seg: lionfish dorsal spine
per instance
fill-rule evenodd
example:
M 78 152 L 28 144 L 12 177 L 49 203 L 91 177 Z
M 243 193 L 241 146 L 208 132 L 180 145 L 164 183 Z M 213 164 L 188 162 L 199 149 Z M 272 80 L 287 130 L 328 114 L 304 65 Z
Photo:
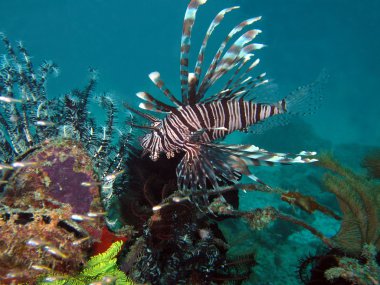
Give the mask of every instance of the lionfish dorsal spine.
M 139 92 L 135 95 L 139 98 L 151 104 L 151 109 L 150 109 L 145 106 L 140 105 L 143 104 L 147 104 L 145 103 L 141 103 L 139 106 L 140 108 L 149 110 L 153 110 L 159 112 L 169 113 L 176 109 L 176 108 L 166 104 L 154 98 L 153 96 L 146 92 Z
M 222 58 L 215 68 L 215 69 L 209 83 L 212 85 L 221 77 L 236 66 L 237 63 L 247 54 L 254 49 L 259 49 L 254 44 L 245 46 L 250 42 L 256 37 L 256 35 L 260 33 L 260 30 L 250 30 L 245 33 L 237 39 L 227 51 Z
M 189 89 L 188 84 L 188 79 L 189 71 L 188 73 L 189 54 L 191 43 L 191 33 L 196 16 L 197 11 L 200 5 L 206 4 L 207 0 L 192 0 L 189 4 L 185 13 L 183 25 L 183 28 L 181 40 L 180 61 L 180 77 L 181 87 L 182 103 L 186 105 L 188 102 L 188 93 Z
M 261 19 L 261 17 L 256 17 L 244 21 L 239 24 L 232 29 L 221 44 L 214 57 L 212 60 L 210 65 L 199 87 L 197 96 L 197 100 L 200 101 L 204 96 L 206 92 L 212 84 L 210 80 L 214 73 L 216 67 L 223 53 L 225 48 L 233 36 L 239 32 L 244 28 L 247 26 L 251 25 Z
M 172 93 L 166 86 L 164 82 L 161 78 L 161 76 L 159 72 L 155 71 L 156 72 L 151 72 L 149 75 L 149 77 L 154 84 L 155 84 L 157 88 L 159 88 L 164 95 L 177 107 L 179 107 L 183 105 Z
M 227 13 L 239 8 L 238 6 L 228 8 L 224 9 L 218 13 L 211 23 L 206 33 L 201 45 L 200 50 L 198 54 L 197 61 L 195 65 L 194 71 L 195 77 L 195 88 L 199 87 L 198 86 L 202 70 L 202 66 L 204 59 L 204 55 L 208 41 L 215 28 L 221 23 Z M 194 100 L 188 100 L 191 101 L 196 102 L 196 98 L 192 99 Z

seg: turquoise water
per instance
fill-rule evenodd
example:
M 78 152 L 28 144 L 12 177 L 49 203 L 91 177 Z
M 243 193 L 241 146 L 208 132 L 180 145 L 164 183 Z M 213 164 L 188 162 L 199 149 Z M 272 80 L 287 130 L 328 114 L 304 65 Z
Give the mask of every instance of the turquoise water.
M 255 53 L 262 59 L 259 70 L 266 72 L 278 89 L 279 96 L 283 97 L 298 86 L 313 81 L 324 68 L 331 76 L 325 88 L 323 103 L 316 113 L 284 127 L 271 129 L 262 135 L 234 135 L 229 141 L 251 143 L 276 151 L 295 151 L 302 149 L 333 152 L 342 161 L 355 169 L 368 148 L 379 146 L 380 136 L 379 118 L 380 40 L 378 36 L 380 1 L 376 0 L 355 1 L 351 0 L 272 0 L 264 1 L 242 0 L 210 0 L 198 11 L 193 41 L 196 52 L 206 29 L 216 13 L 223 8 L 235 5 L 242 7 L 228 15 L 211 40 L 209 48 L 214 50 L 230 28 L 244 19 L 260 15 L 264 17 L 257 25 L 263 32 L 257 41 L 267 44 L 266 48 Z M 49 80 L 48 91 L 50 96 L 60 96 L 72 88 L 84 86 L 89 66 L 96 68 L 100 75 L 98 91 L 111 91 L 118 102 L 127 102 L 137 107 L 138 101 L 134 94 L 142 90 L 156 92 L 147 75 L 151 72 L 158 70 L 167 84 L 174 93 L 179 94 L 179 44 L 183 18 L 187 1 L 163 0 L 159 1 L 73 0 L 62 1 L 40 0 L 16 0 L 10 1 L 0 0 L 0 29 L 12 40 L 23 40 L 36 64 L 45 59 L 51 59 L 59 65 L 61 71 L 60 76 Z M 299 257 L 318 246 L 318 241 L 304 232 L 287 232 L 284 226 L 278 226 L 267 233 L 252 234 L 251 238 L 241 237 L 244 241 L 242 248 L 256 248 L 262 261 L 257 270 L 257 275 L 248 284 L 296 284 L 294 267 Z M 303 168 L 297 167 L 292 169 L 258 170 L 258 176 L 276 185 L 299 189 L 307 185 L 306 194 L 316 194 L 336 207 L 335 202 L 319 190 L 306 179 L 306 175 L 318 175 Z M 242 194 L 242 209 L 248 209 L 274 203 L 265 195 Z M 331 236 L 336 232 L 338 226 L 318 216 L 310 220 L 314 226 L 324 228 L 326 235 Z M 245 226 L 225 223 L 226 230 L 232 237 Z M 270 240 L 263 245 L 263 240 Z
M 240 10 L 230 13 L 214 38 L 215 45 L 233 25 L 246 18 L 260 15 L 264 18 L 257 26 L 264 31 L 258 39 L 269 46 L 258 53 L 262 60 L 261 69 L 266 71 L 269 77 L 274 79 L 283 94 L 299 85 L 312 81 L 323 68 L 327 69 L 331 77 L 322 108 L 311 120 L 315 131 L 321 136 L 336 143 L 347 143 L 376 144 L 380 138 L 380 129 L 378 125 L 378 83 L 380 71 L 379 38 L 376 31 L 380 21 L 377 13 L 380 3 L 375 0 L 355 1 L 335 0 L 307 1 L 299 0 L 241 1 L 211 0 L 199 10 L 195 31 L 199 40 L 212 18 L 220 9 L 235 5 L 241 6 Z M 134 100 L 134 93 L 151 86 L 146 74 L 158 69 L 172 90 L 179 91 L 178 77 L 179 43 L 183 16 L 187 1 L 104 1 L 98 0 L 38 1 L 24 0 L 4 1 L 0 3 L 0 29 L 12 39 L 23 40 L 36 59 L 53 59 L 60 67 L 62 72 L 59 79 L 49 81 L 50 94 L 60 94 L 75 86 L 82 84 L 88 65 L 97 68 L 101 76 L 101 87 L 114 93 L 123 100 Z

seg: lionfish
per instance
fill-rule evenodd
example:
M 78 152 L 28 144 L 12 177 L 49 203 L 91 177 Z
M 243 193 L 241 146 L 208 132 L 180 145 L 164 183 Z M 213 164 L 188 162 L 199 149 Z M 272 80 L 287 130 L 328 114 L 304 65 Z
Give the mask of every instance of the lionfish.
M 269 152 L 252 145 L 228 145 L 214 142 L 237 130 L 242 131 L 270 117 L 286 113 L 291 113 L 294 105 L 294 114 L 300 113 L 299 109 L 303 103 L 308 102 L 308 91 L 314 86 L 303 86 L 283 99 L 272 104 L 255 102 L 255 98 L 247 98 L 256 88 L 268 82 L 264 73 L 254 77 L 248 75 L 259 63 L 259 59 L 253 59 L 251 52 L 263 48 L 263 44 L 252 42 L 261 31 L 257 29 L 251 29 L 241 35 L 228 47 L 231 39 L 245 28 L 259 21 L 261 17 L 247 19 L 232 29 L 221 44 L 203 77 L 201 76 L 207 43 L 214 30 L 221 22 L 226 14 L 240 7 L 232 7 L 220 11 L 213 20 L 208 28 L 200 48 L 195 66 L 194 72 L 189 72 L 189 53 L 191 45 L 191 34 L 198 8 L 207 0 L 192 0 L 189 4 L 185 14 L 181 41 L 180 66 L 181 100 L 177 99 L 164 83 L 159 72 L 152 72 L 149 76 L 152 81 L 170 101 L 172 105 L 159 101 L 147 92 L 139 92 L 135 95 L 146 102 L 138 104 L 141 109 L 163 113 L 167 115 L 162 119 L 132 108 L 126 104 L 126 108 L 147 120 L 151 122 L 151 126 L 134 126 L 150 131 L 140 139 L 144 155 L 150 153 L 149 157 L 155 162 L 163 152 L 169 158 L 174 157 L 175 153 L 184 152 L 184 156 L 177 167 L 177 181 L 179 189 L 186 190 L 206 189 L 210 186 L 217 190 L 221 182 L 231 182 L 236 183 L 242 175 L 246 175 L 256 182 L 265 184 L 249 170 L 249 166 L 301 163 L 309 163 L 317 160 L 311 157 L 316 153 L 303 151 L 297 154 L 275 153 Z M 232 74 L 222 90 L 216 94 L 206 98 L 205 94 L 215 83 L 219 79 L 228 73 Z

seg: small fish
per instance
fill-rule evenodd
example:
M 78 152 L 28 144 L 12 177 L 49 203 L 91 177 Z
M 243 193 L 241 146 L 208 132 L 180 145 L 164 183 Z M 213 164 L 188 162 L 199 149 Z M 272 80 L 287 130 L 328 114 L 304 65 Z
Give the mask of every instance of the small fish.
M 44 121 L 36 121 L 35 124 L 37 126 L 54 126 L 55 124 L 54 122 Z
M 11 170 L 14 168 L 10 165 L 2 164 L 0 164 L 0 170 L 9 169 L 7 170 Z
M 11 97 L 1 96 L 0 97 L 0 101 L 2 101 L 6 103 L 22 103 L 22 100 L 16 99 Z
M 64 276 L 49 276 L 47 277 L 46 277 L 42 280 L 45 282 L 49 282 L 47 283 L 54 282 L 67 278 Z
M 45 245 L 46 243 L 45 241 L 31 238 L 32 239 L 30 239 L 25 243 L 30 246 L 39 247 Z
M 186 201 L 190 201 L 190 197 L 189 196 L 181 197 L 176 196 L 172 198 L 172 201 L 175 203 L 180 203 Z M 171 204 L 168 202 L 165 203 L 159 204 L 152 207 L 152 211 L 154 211 L 154 212 L 159 210 Z
M 91 221 L 95 219 L 93 217 L 77 214 L 73 214 L 72 216 L 71 214 L 71 219 L 75 221 L 80 221 L 89 220 Z
M 19 161 L 21 162 L 16 162 L 12 163 L 12 167 L 15 168 L 19 168 L 32 167 L 37 165 L 37 162 Z
M 52 271 L 52 268 L 48 267 L 49 266 L 39 265 L 32 265 L 31 268 L 35 270 L 42 271 Z
M 114 284 L 114 283 L 117 279 L 115 277 L 111 277 L 105 276 L 107 277 L 103 277 L 102 280 L 93 282 L 88 285 L 101 285 Z
M 122 171 L 115 172 L 111 174 L 104 177 L 104 181 L 110 181 L 115 180 L 117 176 L 121 175 L 124 171 L 125 170 L 120 170 Z
M 73 242 L 71 243 L 74 245 L 79 245 L 90 239 L 90 236 L 86 236 L 86 237 L 80 239 Z
M 152 211 L 154 211 L 154 212 L 159 210 L 165 206 L 169 204 L 167 203 L 163 203 L 165 204 L 160 204 L 152 207 Z
M 8 272 L 6 275 L 7 280 L 9 277 L 9 279 L 14 278 L 19 278 L 25 275 L 24 274 L 23 272 L 15 271 L 10 271 L 12 272 Z
M 54 255 L 64 259 L 68 258 L 68 256 L 57 248 L 53 246 L 47 245 L 46 245 L 42 248 L 46 251 Z
M 83 182 L 82 181 L 81 186 L 88 187 L 92 187 L 101 185 L 101 183 L 99 182 Z
M 106 212 L 88 212 L 87 215 L 89 217 L 99 217 L 104 216 L 108 213 Z

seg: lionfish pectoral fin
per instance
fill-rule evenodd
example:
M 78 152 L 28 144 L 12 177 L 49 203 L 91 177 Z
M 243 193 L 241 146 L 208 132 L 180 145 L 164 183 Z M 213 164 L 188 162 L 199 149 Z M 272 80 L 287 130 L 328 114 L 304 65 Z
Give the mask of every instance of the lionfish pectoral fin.
M 229 180 L 226 174 L 226 169 L 245 176 L 258 183 L 270 188 L 270 187 L 251 172 L 249 168 L 251 166 L 261 166 L 259 165 L 273 166 L 277 164 L 313 163 L 318 159 L 313 158 L 316 154 L 315 152 L 305 151 L 295 154 L 285 153 L 273 153 L 257 147 L 253 145 L 234 145 L 212 144 L 207 144 L 207 153 L 211 155 L 211 154 L 219 160 L 219 168 L 215 169 L 217 174 L 219 169 L 223 177 Z M 230 180 L 230 181 L 234 182 L 234 180 Z
M 284 164 L 307 163 L 312 163 L 318 161 L 314 157 L 316 154 L 316 152 L 308 151 L 302 151 L 296 154 L 286 153 L 278 153 L 270 152 L 252 145 L 238 145 L 240 144 L 233 145 L 209 144 L 208 147 L 220 150 L 227 153 L 235 159 L 239 158 L 244 162 L 246 166 L 259 166 L 261 165 L 272 166 L 276 164 Z
M 241 172 L 234 169 L 234 163 L 235 161 L 230 158 L 228 153 L 210 148 L 209 149 L 208 144 L 197 145 L 197 151 L 186 152 L 185 155 L 177 167 L 177 171 L 178 187 L 183 190 L 204 190 L 212 188 L 215 189 L 219 189 L 219 184 L 227 182 L 237 182 L 241 177 Z
M 206 177 L 210 177 L 212 181 L 215 181 L 214 175 L 212 171 L 212 165 L 200 155 L 200 150 L 195 148 L 190 151 L 187 151 L 177 167 L 177 178 L 178 188 L 182 190 L 190 190 L 194 191 L 200 189 L 206 189 L 207 186 Z
M 267 187 L 269 187 L 268 185 L 261 180 L 255 175 L 250 171 L 248 165 L 244 159 L 245 158 L 240 157 L 240 155 L 234 155 L 228 154 L 231 160 L 235 161 L 236 162 L 232 165 L 235 170 L 244 175 L 255 182 L 259 183 Z

